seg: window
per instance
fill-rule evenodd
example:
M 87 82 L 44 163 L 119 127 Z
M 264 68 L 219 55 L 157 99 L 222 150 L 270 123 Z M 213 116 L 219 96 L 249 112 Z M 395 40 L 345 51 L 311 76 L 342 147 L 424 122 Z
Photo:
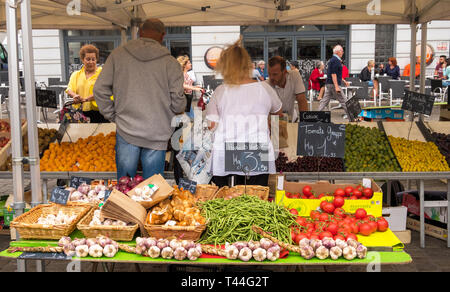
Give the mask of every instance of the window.
M 248 38 L 250 39 L 245 39 L 244 44 L 245 49 L 247 50 L 252 60 L 253 61 L 257 61 L 264 60 L 264 38 L 258 38 L 252 39 L 254 38 Z
M 324 28 L 320 25 L 300 25 L 302 26 L 297 26 L 296 29 L 297 32 L 316 31 L 322 31 L 322 28 Z
M 376 34 L 375 57 L 375 64 L 384 63 L 388 63 L 388 58 L 389 58 L 394 56 L 395 30 L 395 25 L 382 25 L 376 24 Z
M 292 39 L 288 38 L 270 38 L 268 42 L 268 54 L 269 59 L 274 56 L 280 56 L 287 60 L 292 60 Z
M 267 29 L 268 32 L 293 32 L 294 30 L 294 26 L 268 26 Z
M 346 39 L 343 37 L 327 37 L 326 40 L 326 60 L 330 60 L 333 55 L 333 49 L 336 45 L 340 45 L 342 46 L 344 50 L 344 54 L 343 58 L 346 59 L 347 59 L 346 54 L 347 53 L 346 48 Z
M 298 39 L 297 42 L 297 59 L 305 59 L 320 60 L 321 58 L 321 39 L 319 38 L 313 38 L 311 39 Z

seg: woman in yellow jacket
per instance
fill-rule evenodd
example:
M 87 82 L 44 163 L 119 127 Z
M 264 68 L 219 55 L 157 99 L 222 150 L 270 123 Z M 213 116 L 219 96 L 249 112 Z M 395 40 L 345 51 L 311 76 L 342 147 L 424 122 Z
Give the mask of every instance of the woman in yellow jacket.
M 89 118 L 91 123 L 108 123 L 109 121 L 104 118 L 100 113 L 94 98 L 93 91 L 94 85 L 102 69 L 101 67 L 97 67 L 97 62 L 99 58 L 99 51 L 94 45 L 84 45 L 80 50 L 79 54 L 83 64 L 83 67 L 79 70 L 72 73 L 66 92 L 69 96 L 73 98 L 74 103 L 73 107 L 77 109 L 81 107 L 84 115 Z

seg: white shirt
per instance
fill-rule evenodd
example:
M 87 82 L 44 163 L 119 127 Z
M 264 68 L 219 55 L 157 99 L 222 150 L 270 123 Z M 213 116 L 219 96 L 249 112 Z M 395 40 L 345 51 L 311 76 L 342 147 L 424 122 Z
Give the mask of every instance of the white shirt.
M 197 82 L 197 79 L 194 71 L 192 70 L 188 71 L 187 73 L 192 81 L 195 83 Z
M 251 172 L 250 175 L 257 175 L 265 173 L 275 173 L 275 157 L 268 127 L 268 117 L 270 113 L 276 113 L 282 108 L 282 104 L 275 91 L 266 82 L 256 82 L 247 84 L 233 86 L 221 85 L 216 89 L 212 98 L 206 109 L 206 118 L 211 121 L 218 123 L 218 127 L 215 131 L 212 153 L 212 172 L 214 176 L 225 176 L 231 174 L 245 175 L 243 172 L 229 172 L 225 171 L 225 143 L 229 142 L 252 143 L 260 143 L 267 144 L 269 149 L 268 162 L 269 169 L 265 172 Z

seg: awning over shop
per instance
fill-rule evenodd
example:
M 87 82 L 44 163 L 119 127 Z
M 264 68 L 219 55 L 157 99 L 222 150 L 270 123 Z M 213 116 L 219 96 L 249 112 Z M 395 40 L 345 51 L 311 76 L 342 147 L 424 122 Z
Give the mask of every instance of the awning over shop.
M 450 20 L 450 0 L 274 0 L 256 0 L 250 1 L 228 0 L 92 0 L 31 0 L 31 8 L 33 28 L 50 29 L 116 29 L 120 27 L 130 27 L 135 23 L 150 17 L 160 18 L 167 26 L 224 25 L 266 25 L 270 24 L 289 25 L 320 24 L 399 24 L 422 23 L 434 20 Z M 5 28 L 5 13 L 4 4 L 5 0 L 1 0 L 2 6 L 0 10 L 0 28 Z M 413 4 L 416 8 L 412 9 Z

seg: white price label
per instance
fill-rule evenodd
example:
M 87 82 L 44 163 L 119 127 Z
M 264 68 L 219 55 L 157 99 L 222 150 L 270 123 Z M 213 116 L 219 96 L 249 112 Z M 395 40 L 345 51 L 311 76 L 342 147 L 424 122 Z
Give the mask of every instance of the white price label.
M 284 190 L 284 176 L 278 176 L 277 179 L 277 190 Z
M 363 180 L 363 184 L 362 184 L 364 188 L 372 188 L 371 183 L 371 179 L 364 178 Z

